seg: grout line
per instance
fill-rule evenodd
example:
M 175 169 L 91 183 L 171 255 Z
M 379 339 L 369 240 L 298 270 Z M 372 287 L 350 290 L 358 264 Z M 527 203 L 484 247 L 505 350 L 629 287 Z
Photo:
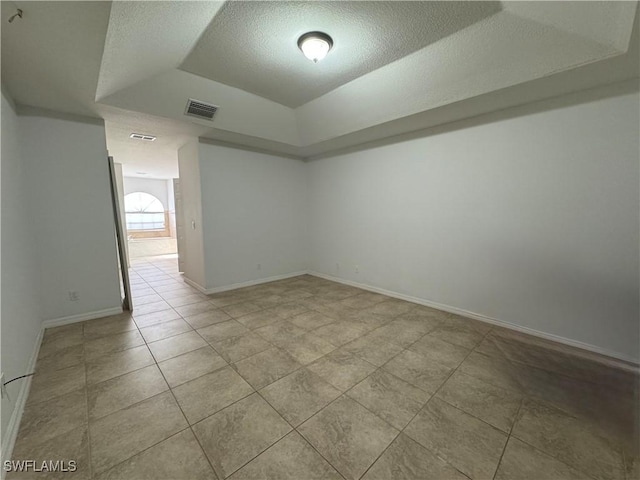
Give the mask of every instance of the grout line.
M 372 414 L 377 418 L 388 424 L 393 428 L 398 431 L 398 434 L 376 458 L 369 466 L 363 475 L 374 465 L 384 454 L 397 439 L 414 420 L 427 406 L 439 393 L 444 386 L 458 370 L 464 362 L 468 359 L 471 354 L 476 353 L 486 355 L 491 358 L 497 359 L 508 364 L 512 364 L 523 365 L 528 368 L 532 368 L 540 370 L 564 377 L 569 378 L 573 380 L 586 381 L 582 379 L 561 373 L 560 373 L 542 368 L 522 362 L 513 361 L 507 357 L 502 358 L 502 357 L 485 354 L 477 349 L 483 344 L 490 333 L 494 331 L 498 327 L 491 327 L 482 335 L 482 339 L 472 348 L 468 349 L 469 351 L 461 362 L 459 362 L 457 366 L 451 370 L 444 380 L 435 391 L 418 411 L 411 419 L 402 429 L 398 429 L 380 417 L 372 411 L 367 407 L 363 405 L 354 398 L 350 397 L 348 394 L 354 387 L 364 381 L 371 376 L 377 372 L 381 370 L 387 374 L 397 378 L 399 378 L 390 372 L 386 371 L 384 368 L 386 365 L 398 356 L 407 351 L 416 343 L 426 336 L 431 334 L 439 326 L 437 325 L 432 328 L 425 333 L 421 334 L 418 339 L 406 345 L 400 345 L 384 340 L 386 343 L 390 343 L 397 346 L 401 348 L 399 352 L 388 359 L 380 366 L 374 365 L 372 364 L 375 368 L 370 374 L 361 379 L 349 388 L 343 392 L 341 392 L 338 396 L 308 418 L 295 427 L 290 423 L 269 403 L 265 397 L 263 397 L 259 390 L 256 389 L 239 374 L 235 367 L 237 363 L 248 359 L 260 354 L 265 352 L 264 351 L 258 352 L 248 356 L 240 359 L 235 362 L 227 362 L 226 358 L 219 353 L 215 348 L 212 343 L 208 342 L 192 325 L 187 321 L 186 321 L 184 316 L 177 311 L 176 308 L 187 307 L 190 305 L 194 305 L 201 302 L 196 302 L 179 306 L 180 307 L 174 307 L 164 298 L 163 294 L 169 294 L 175 290 L 171 290 L 164 292 L 159 292 L 153 287 L 147 283 L 147 280 L 144 275 L 144 271 L 149 270 L 149 273 L 153 271 L 153 275 L 149 275 L 150 277 L 159 276 L 154 270 L 156 270 L 169 277 L 173 279 L 175 278 L 167 271 L 155 266 L 155 264 L 148 262 L 142 270 L 145 270 L 141 273 L 137 272 L 134 268 L 130 268 L 134 273 L 139 276 L 142 281 L 141 283 L 137 283 L 136 285 L 141 285 L 141 289 L 149 288 L 157 294 L 169 307 L 167 310 L 172 310 L 178 315 L 178 319 L 163 321 L 141 328 L 148 328 L 156 326 L 172 321 L 180 319 L 184 320 L 189 325 L 190 329 L 185 332 L 178 333 L 173 335 L 156 340 L 153 342 L 147 342 L 143 335 L 142 338 L 144 343 L 152 358 L 154 363 L 153 363 L 160 372 L 167 386 L 173 397 L 176 404 L 180 410 L 188 425 L 188 427 L 172 435 L 141 451 L 117 464 L 118 465 L 136 456 L 158 444 L 163 442 L 168 439 L 180 433 L 189 428 L 196 439 L 202 451 L 214 472 L 214 475 L 218 476 L 217 475 L 210 460 L 200 442 L 192 427 L 199 423 L 204 421 L 212 416 L 217 414 L 223 410 L 230 407 L 235 404 L 239 402 L 256 393 L 280 416 L 285 422 L 291 426 L 292 430 L 282 437 L 265 449 L 263 450 L 234 471 L 233 474 L 239 470 L 269 449 L 273 447 L 282 440 L 287 437 L 288 437 L 291 432 L 295 432 L 303 438 L 305 442 L 325 460 L 333 468 L 342 476 L 342 475 L 332 463 L 327 460 L 307 439 L 299 432 L 298 428 L 305 424 L 321 412 L 338 400 L 343 397 L 345 397 L 352 400 Z M 184 333 L 188 333 L 190 331 L 195 331 L 198 336 L 203 339 L 208 347 L 212 348 L 214 352 L 222 357 L 225 361 L 226 365 L 210 372 L 204 373 L 204 374 L 175 386 L 176 387 L 171 387 L 168 383 L 165 376 L 160 367 L 158 360 L 149 347 L 149 343 L 153 343 L 177 336 Z M 253 392 L 249 394 L 239 399 L 238 399 L 221 409 L 208 415 L 204 418 L 195 422 L 192 426 L 186 416 L 173 391 L 174 389 L 203 376 L 216 372 L 228 366 L 247 383 L 249 384 Z M 343 349 L 347 345 L 353 342 L 358 341 L 374 332 L 387 326 L 391 323 L 396 320 L 403 315 L 408 314 L 420 308 L 420 305 L 415 305 L 413 308 L 406 312 L 399 314 L 393 315 L 389 320 L 382 324 L 371 330 L 368 330 L 358 337 L 351 341 L 338 347 L 307 364 L 302 364 L 296 361 L 301 366 L 289 372 L 285 375 L 273 381 L 268 384 L 261 387 L 262 389 L 279 381 L 288 376 L 293 374 L 298 371 L 320 361 L 325 358 L 339 350 Z M 245 299 L 242 293 L 237 298 L 238 302 L 227 305 L 223 307 L 219 307 L 212 303 L 211 296 L 205 296 L 204 299 L 217 310 L 224 311 L 223 309 L 231 306 L 246 302 L 256 301 L 259 299 L 265 299 L 272 296 L 277 295 L 283 296 L 275 293 L 266 293 L 266 294 L 257 296 L 255 299 L 251 297 L 252 292 L 259 292 L 261 291 L 259 287 L 263 287 L 264 284 L 260 285 L 245 287 L 236 290 L 237 292 L 244 291 L 248 295 Z M 91 454 L 91 438 L 89 426 L 89 415 L 88 400 L 89 386 L 87 382 L 88 378 L 87 373 L 87 364 L 85 352 L 84 326 L 87 322 L 83 322 L 83 328 L 82 326 L 83 336 L 82 348 L 83 354 L 83 361 L 85 373 L 85 399 L 87 407 L 87 432 L 89 443 L 88 447 L 89 451 L 89 472 L 92 477 L 93 474 L 93 468 Z M 527 390 L 525 393 L 515 392 L 522 397 L 519 405 L 518 410 L 514 419 L 507 434 L 507 439 L 504 446 L 499 460 L 498 461 L 494 475 L 494 479 L 499 469 L 508 444 L 511 438 L 514 429 L 521 411 L 525 402 L 530 396 Z M 300 314 L 299 315 L 312 311 L 320 313 L 324 315 L 327 314 L 314 308 L 324 309 L 324 307 L 328 307 L 335 306 L 335 304 L 347 299 L 365 292 L 359 292 L 358 290 L 354 290 L 352 294 L 339 300 L 320 304 L 314 307 L 310 308 L 305 305 L 301 304 L 310 310 L 306 310 L 308 311 Z M 295 303 L 303 301 L 307 298 L 313 298 L 317 294 L 312 292 L 308 292 L 311 293 L 311 297 L 307 297 L 295 299 L 287 299 L 283 301 L 283 303 L 278 304 L 268 307 L 263 307 L 258 310 L 254 312 L 249 313 L 249 315 L 256 313 L 264 312 L 283 304 L 284 303 Z M 505 432 L 502 431 L 471 413 L 467 412 L 463 409 L 451 404 L 445 400 L 438 397 L 438 400 L 444 402 L 454 408 L 480 421 L 494 429 L 504 434 Z M 243 336 L 250 333 L 255 335 L 271 345 L 272 346 L 268 348 L 276 348 L 280 351 L 286 352 L 288 355 L 288 352 L 284 349 L 275 344 L 255 331 L 256 330 L 263 327 L 259 327 L 256 329 L 249 329 L 249 331 L 239 336 Z M 537 451 L 541 452 L 541 453 L 557 460 L 567 465 L 564 461 L 555 457 L 520 439 L 517 436 L 516 438 Z M 146 365 L 139 368 L 122 374 L 103 381 L 104 382 L 114 379 L 127 374 L 132 373 L 151 366 L 152 365 Z M 166 390 L 162 392 L 135 403 L 124 408 L 129 408 L 152 398 L 159 395 L 166 393 Z M 286 321 L 290 323 L 291 318 L 296 317 L 294 316 L 285 319 L 279 318 L 274 322 L 272 322 L 264 326 L 272 325 L 281 321 Z M 101 356 L 122 352 L 143 345 L 139 345 L 134 347 L 130 347 L 122 350 L 117 350 L 113 352 L 108 352 Z M 180 354 L 164 360 L 162 361 L 167 361 L 185 355 L 199 349 L 197 349 L 186 352 Z M 352 320 L 356 319 L 341 318 L 343 317 L 338 316 L 333 323 L 338 322 Z M 353 354 L 349 352 L 349 354 L 369 364 L 369 362 L 365 359 L 356 354 Z M 302 287 L 295 287 L 289 287 L 296 291 L 307 291 L 304 286 Z M 428 394 L 430 394 L 420 387 L 418 387 L 412 383 L 400 378 L 402 381 L 422 390 Z M 133 321 L 136 328 L 142 336 L 141 329 L 135 321 L 135 318 L 132 316 Z M 324 326 L 320 326 L 312 330 L 306 331 L 302 335 L 316 331 Z M 115 335 L 121 333 L 127 333 L 126 332 L 118 332 L 100 337 L 96 338 L 98 339 L 107 337 L 111 335 Z M 552 407 L 564 412 L 565 411 L 561 408 L 551 403 L 548 404 Z M 465 348 L 455 344 L 443 339 L 438 339 L 452 345 L 454 345 L 458 347 Z M 494 385 L 490 382 L 485 382 L 488 384 L 499 388 L 506 389 L 502 386 Z M 623 467 L 627 464 L 625 462 L 624 451 L 622 456 L 623 462 Z M 166 310 L 162 310 L 157 312 L 151 312 L 147 315 L 153 315 L 154 313 L 158 313 L 166 311 Z M 231 317 L 230 320 L 239 321 L 237 320 L 242 317 Z M 447 320 L 438 320 L 438 324 L 441 325 Z M 360 312 L 365 309 L 360 308 L 353 311 L 355 312 Z M 439 458 L 440 458 L 437 453 L 427 449 Z M 473 376 L 477 379 L 483 382 L 486 380 Z M 455 468 L 449 462 L 445 460 L 445 462 L 453 468 Z M 194 290 L 194 294 L 200 295 L 200 293 Z M 548 403 L 547 401 L 538 400 L 542 403 Z M 316 290 L 316 287 L 313 287 L 308 290 Z M 103 382 L 98 382 L 97 384 L 93 384 L 92 387 L 99 384 Z M 193 289 L 186 285 L 185 284 L 185 288 Z M 282 284 L 286 287 L 288 282 Z M 199 312 L 194 314 L 195 315 L 205 312 Z M 184 293 L 184 295 L 190 295 L 190 293 Z M 110 414 L 109 414 L 99 418 L 104 418 Z M 424 448 L 426 448 L 418 442 L 416 442 Z M 116 464 L 108 469 L 114 468 Z M 570 416 L 575 417 L 573 414 L 569 414 Z M 156 287 L 161 287 L 164 285 L 159 285 Z M 508 387 L 506 390 L 512 391 Z M 284 280 L 282 281 L 275 281 L 278 282 L 285 282 Z M 469 320 L 470 322 L 474 322 L 474 320 Z M 119 410 L 111 413 L 117 413 Z M 233 297 L 233 294 L 228 296 Z M 177 296 L 173 298 L 180 298 Z M 205 348 L 204 346 L 198 348 Z M 375 306 L 374 303 L 371 307 Z M 291 279 L 285 279 L 290 281 Z M 420 354 L 416 352 L 412 353 Z M 284 294 L 284 290 L 282 293 Z M 327 381 L 323 379 L 323 381 Z M 135 295 L 134 300 L 135 302 Z
M 212 463 L 202 445 L 191 424 L 177 398 L 172 388 L 169 384 L 164 373 L 160 367 L 156 357 L 148 346 L 145 338 L 145 343 L 151 355 L 154 360 L 156 368 L 160 373 L 176 405 L 180 411 L 188 427 L 199 446 L 202 454 L 210 466 L 211 470 L 216 478 L 218 478 L 217 474 Z

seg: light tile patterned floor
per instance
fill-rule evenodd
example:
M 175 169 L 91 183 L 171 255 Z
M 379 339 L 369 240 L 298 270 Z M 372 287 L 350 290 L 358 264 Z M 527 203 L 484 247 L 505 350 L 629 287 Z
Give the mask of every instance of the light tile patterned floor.
M 609 368 L 578 351 L 432 309 L 309 276 L 302 276 L 206 297 L 185 284 L 176 270 L 176 258 L 160 257 L 133 261 L 131 273 L 136 308 L 133 317 L 122 315 L 46 330 L 13 459 L 76 460 L 79 470 L 73 473 L 34 476 L 38 478 L 91 479 L 296 479 L 548 479 L 557 478 L 626 479 L 638 478 L 637 411 L 638 378 L 627 372 Z

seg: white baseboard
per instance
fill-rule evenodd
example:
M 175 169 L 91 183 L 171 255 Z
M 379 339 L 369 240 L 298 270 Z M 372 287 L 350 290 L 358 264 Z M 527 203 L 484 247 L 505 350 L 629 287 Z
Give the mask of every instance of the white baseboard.
M 1 456 L 3 467 L 5 461 L 10 460 L 18 433 L 26 402 L 30 389 L 32 377 L 28 377 L 23 380 L 20 380 L 22 384 L 20 389 L 6 430 L 2 439 L 2 452 Z M 36 364 L 42 339 L 44 332 L 44 327 L 42 327 L 37 337 L 32 354 L 27 365 L 25 372 L 30 373 L 35 371 Z M 4 468 L 0 468 L 0 478 L 4 480 L 6 473 Z
M 52 319 L 43 321 L 43 327 L 48 328 L 60 326 L 85 321 L 120 314 L 123 312 L 122 307 L 115 307 L 111 308 L 69 316 Z
M 466 310 L 387 290 L 313 271 L 307 271 L 310 275 L 366 290 L 444 311 L 480 321 L 537 337 L 573 347 L 602 356 L 603 357 L 589 357 L 595 360 L 621 369 L 637 372 L 640 366 L 638 360 L 623 354 L 605 349 L 601 347 L 522 326 Z
M 188 278 L 183 274 L 183 281 L 189 285 L 195 288 L 199 291 L 204 294 L 208 294 L 207 289 L 196 282 Z
M 182 278 L 186 283 L 197 289 L 202 293 L 206 295 L 228 291 L 240 288 L 252 286 L 290 278 L 307 274 L 307 271 L 300 271 L 281 275 L 267 277 L 260 279 L 243 282 L 232 284 L 226 286 L 210 288 L 208 289 L 185 277 Z
M 113 308 L 53 319 L 43 321 L 31 356 L 25 371 L 29 373 L 35 371 L 36 364 L 45 329 L 88 320 L 121 314 L 123 310 L 120 306 Z M 13 450 L 19 429 L 21 420 L 31 384 L 32 377 L 27 377 L 22 383 L 7 429 L 2 438 L 2 449 L 1 456 L 3 465 L 6 460 L 10 460 Z M 6 474 L 3 468 L 0 468 L 0 479 L 4 479 Z

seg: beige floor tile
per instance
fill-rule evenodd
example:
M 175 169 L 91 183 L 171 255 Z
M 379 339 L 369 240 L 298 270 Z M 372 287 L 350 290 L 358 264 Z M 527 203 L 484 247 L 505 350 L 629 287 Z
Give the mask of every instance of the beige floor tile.
M 48 356 L 42 357 L 37 360 L 36 371 L 41 373 L 64 369 L 84 362 L 84 348 L 83 344 L 78 344 L 60 350 Z
M 92 340 L 86 341 L 84 346 L 85 360 L 92 361 L 101 356 L 111 353 L 125 350 L 143 345 L 145 342 L 138 329 L 116 334 L 105 336 Z
M 423 480 L 427 479 L 442 480 L 464 480 L 468 478 L 447 463 L 405 435 L 401 433 L 362 478 L 366 480 Z
M 233 365 L 234 369 L 250 384 L 256 389 L 259 389 L 270 384 L 297 369 L 303 366 L 295 361 L 287 352 L 274 347 L 242 360 Z
M 233 295 L 228 292 L 222 292 L 222 293 L 211 295 L 208 297 L 211 304 L 216 308 L 222 308 L 239 303 L 242 303 L 243 300 Z
M 201 448 L 190 429 L 178 433 L 97 476 L 95 480 L 158 480 L 162 479 L 173 480 L 205 480 L 214 478 L 214 473 Z
M 272 347 L 272 345 L 259 336 L 252 333 L 234 337 L 212 344 L 213 348 L 226 360 L 231 363 L 234 363 L 268 349 Z
M 372 331 L 367 335 L 372 338 L 376 338 L 391 343 L 395 344 L 403 348 L 406 348 L 424 336 L 428 332 L 425 328 L 413 325 L 405 326 L 398 318 L 389 323 Z
M 177 283 L 171 283 L 167 285 L 157 286 L 153 289 L 158 293 L 163 294 L 170 292 L 180 292 L 183 294 L 188 294 L 194 291 L 185 283 L 175 282 Z
M 213 414 L 253 392 L 253 388 L 246 382 L 230 367 L 226 367 L 197 378 L 173 389 L 174 394 L 180 406 L 184 412 L 190 424 L 194 424 L 206 417 Z
M 439 364 L 421 355 L 411 351 L 405 350 L 382 367 L 387 371 L 400 378 L 432 394 L 446 381 L 453 369 Z
M 119 352 L 108 354 L 86 363 L 86 376 L 88 385 L 95 384 L 153 364 L 154 360 L 147 347 L 144 345 Z
M 377 367 L 345 351 L 335 350 L 311 364 L 307 366 L 307 369 L 316 374 L 342 392 L 347 390 L 372 373 Z
M 285 303 L 285 299 L 281 296 L 277 294 L 269 294 L 264 296 L 252 297 L 250 302 L 257 306 L 261 309 L 269 309 L 278 305 Z
M 188 323 L 181 319 L 177 319 L 171 321 L 165 322 L 140 329 L 142 335 L 147 343 L 153 342 L 172 336 L 192 330 L 192 328 Z
M 427 404 L 418 414 L 405 429 L 404 433 L 434 453 L 471 478 L 492 478 L 495 473 L 508 436 L 479 420 L 438 399 L 432 399 Z
M 347 392 L 348 396 L 354 399 L 397 429 L 403 429 L 420 410 L 429 399 L 430 394 L 382 370 L 378 370 Z
M 289 290 L 281 294 L 284 302 L 298 301 L 309 297 L 313 295 L 311 293 L 303 289 L 292 289 L 294 290 Z
M 290 302 L 281 304 L 270 309 L 270 312 L 276 315 L 281 319 L 288 319 L 292 317 L 303 313 L 309 310 L 305 306 L 299 303 L 295 302 Z
M 226 478 L 258 455 L 291 431 L 291 427 L 258 394 L 254 394 L 230 406 L 194 426 L 194 431 L 219 478 Z
M 251 330 L 266 326 L 273 323 L 277 322 L 282 319 L 269 310 L 261 310 L 240 317 L 236 317 L 236 320 L 242 324 L 247 328 Z
M 514 437 L 510 437 L 495 477 L 496 480 L 509 480 L 513 479 L 528 480 L 581 480 L 587 478 L 585 474 L 577 471 L 569 466 L 538 450 L 522 442 Z
M 386 315 L 394 317 L 408 312 L 414 309 L 417 305 L 413 303 L 397 299 L 387 299 L 363 310 L 366 312 L 376 314 Z
M 174 308 L 192 304 L 199 303 L 206 301 L 206 296 L 199 294 L 188 294 L 177 297 L 166 299 L 166 302 Z
M 185 321 L 190 324 L 192 328 L 197 329 L 203 328 L 212 325 L 230 320 L 232 318 L 221 310 L 214 309 L 192 315 L 185 317 Z
M 339 480 L 344 478 L 306 442 L 296 431 L 290 433 L 231 476 L 230 479 L 235 480 Z
M 513 430 L 512 435 L 567 464 L 577 469 L 587 472 L 596 479 L 624 479 L 624 462 L 620 446 L 613 442 L 610 438 L 587 421 L 572 417 L 557 409 L 527 400 L 521 410 Z
M 163 299 L 163 297 L 156 293 L 140 296 L 138 295 L 133 298 L 135 306 L 137 307 L 138 306 L 156 302 L 164 300 Z
M 366 334 L 369 330 L 364 324 L 356 321 L 344 320 L 340 320 L 333 323 L 325 325 L 312 331 L 313 334 L 338 347 L 357 339 Z
M 297 337 L 305 334 L 307 331 L 287 321 L 281 321 L 270 325 L 256 329 L 254 332 L 266 340 L 278 346 L 293 340 Z
M 311 333 L 307 333 L 296 337 L 290 340 L 277 345 L 286 350 L 297 361 L 302 364 L 308 364 L 334 350 L 336 347 L 325 340 Z
M 215 310 L 215 307 L 208 302 L 210 301 L 200 301 L 202 302 L 176 307 L 175 306 L 175 310 L 183 317 L 190 316 L 209 311 Z
M 89 480 L 91 476 L 89 457 L 89 442 L 86 424 L 85 425 L 43 442 L 36 445 L 29 445 L 22 443 L 17 443 L 12 455 L 12 460 L 35 460 L 39 466 L 46 461 L 63 461 L 65 467 L 70 468 L 70 461 L 74 461 L 77 469 L 73 472 L 52 472 L 48 474 L 33 472 L 17 472 L 7 474 L 7 480 L 18 479 L 41 479 L 45 478 L 59 480 L 65 479 L 74 480 Z
M 369 307 L 386 300 L 390 300 L 390 297 L 374 293 L 366 292 L 364 293 L 360 293 L 349 297 L 334 304 L 339 307 L 345 307 L 355 309 L 363 309 Z
M 327 316 L 315 311 L 308 311 L 289 318 L 288 321 L 295 325 L 308 331 L 314 330 L 325 325 L 335 322 L 335 319 Z
M 100 469 L 92 478 L 157 479 L 216 478 L 198 440 L 187 426 L 182 407 L 195 425 L 211 424 L 208 443 L 219 460 L 217 470 L 235 478 L 297 479 L 337 478 L 336 466 L 346 478 L 385 479 L 461 478 L 462 472 L 473 478 L 550 478 L 639 479 L 637 396 L 638 376 L 600 363 L 600 357 L 569 347 L 422 306 L 307 275 L 206 296 L 183 283 L 175 256 L 134 259 L 130 277 L 134 286 L 135 319 L 128 313 L 45 330 L 23 421 L 14 452 L 25 457 L 74 457 L 86 466 L 77 473 L 52 478 L 89 478 L 90 436 Z M 316 435 L 314 445 L 290 428 L 286 421 Z M 385 450 L 384 431 L 405 430 Z M 166 400 L 164 407 L 144 407 L 159 397 Z M 95 425 L 103 425 L 100 435 L 94 435 Z M 201 330 L 212 346 L 193 329 Z
M 629 480 L 636 480 L 640 479 L 640 456 L 636 453 L 634 457 L 633 454 L 625 456 L 625 460 L 626 478 Z
M 179 314 L 174 310 L 170 309 L 143 315 L 136 315 L 134 319 L 136 324 L 137 324 L 138 328 L 142 328 L 157 324 L 164 322 L 173 320 L 181 318 Z
M 223 311 L 232 317 L 236 318 L 242 316 L 258 311 L 262 309 L 261 307 L 253 303 L 249 302 L 243 302 L 227 306 L 222 308 Z
M 481 354 L 473 351 L 462 363 L 459 367 L 458 371 L 479 379 L 496 386 L 516 392 L 522 393 L 526 393 L 521 374 L 514 365 L 503 360 Z
M 305 437 L 323 457 L 347 479 L 359 479 L 369 467 L 394 439 L 399 432 L 353 400 L 343 396 L 321 411 L 298 428 L 299 433 Z
M 84 364 L 79 364 L 61 370 L 38 372 L 36 369 L 36 373 L 32 378 L 27 404 L 29 405 L 49 400 L 77 390 L 85 387 L 86 383 L 85 368 Z
M 73 339 L 74 343 L 80 338 L 82 337 L 83 325 L 82 323 L 72 323 L 74 324 L 62 325 L 62 326 L 46 328 L 43 335 L 43 343 L 48 342 L 54 342 L 60 340 L 66 339 L 68 340 Z
M 478 345 L 491 328 L 489 325 L 480 322 L 455 315 L 451 315 L 447 320 L 443 322 L 431 332 L 431 335 L 442 340 L 470 349 Z
M 243 335 L 249 333 L 250 330 L 236 320 L 232 319 L 227 321 L 219 323 L 199 329 L 198 332 L 206 341 L 212 344 L 218 342 L 234 337 Z
M 60 327 L 50 328 L 46 329 L 43 338 L 38 354 L 38 358 L 44 358 L 60 352 L 70 347 L 80 345 L 83 343 L 82 329 L 82 323 L 76 323 L 78 324 L 67 325 Z
M 179 355 L 207 346 L 206 341 L 195 331 L 191 331 L 174 336 L 148 344 L 148 346 L 157 362 L 160 362 Z
M 130 314 L 125 313 L 123 314 L 112 317 L 100 318 L 84 322 L 83 329 L 83 334 L 85 341 L 94 339 L 108 335 L 116 334 L 137 329 L 136 324 Z
M 368 332 L 370 332 L 393 321 L 396 317 L 392 315 L 372 313 L 366 309 L 353 312 L 348 312 L 341 316 L 342 319 L 354 320 L 366 327 Z
M 451 368 L 457 368 L 460 364 L 469 354 L 470 350 L 444 341 L 427 334 L 407 349 L 420 354 L 438 363 Z
M 94 473 L 98 474 L 110 468 L 184 429 L 189 426 L 170 392 L 165 392 L 90 423 L 91 447 L 92 464 Z
M 21 421 L 15 448 L 20 451 L 48 441 L 56 437 L 67 433 L 77 428 L 85 426 L 87 422 L 87 413 L 86 392 L 83 388 L 46 402 L 34 404 L 25 408 Z
M 136 306 L 135 303 L 135 297 L 134 299 L 134 307 L 133 314 L 135 319 L 139 316 L 143 316 L 147 314 L 154 313 L 162 311 L 171 309 L 171 306 L 163 300 L 161 301 L 150 303 L 144 305 Z
M 127 407 L 168 390 L 168 386 L 156 365 L 152 365 L 91 386 L 87 389 L 89 416 L 90 420 L 95 420 Z
M 514 422 L 522 401 L 521 395 L 515 392 L 491 385 L 483 381 L 460 372 L 456 372 L 442 387 L 435 396 L 509 434 Z
M 220 356 L 209 346 L 207 346 L 169 359 L 158 364 L 167 382 L 172 388 L 199 377 L 205 374 L 213 372 L 227 365 L 227 362 Z
M 295 426 L 299 425 L 339 396 L 341 392 L 315 374 L 305 369 L 300 369 L 260 390 L 260 394 L 290 423 Z
M 367 335 L 358 339 L 343 346 L 342 350 L 347 351 L 361 358 L 370 363 L 379 367 L 383 365 L 398 354 L 404 350 L 398 345 L 388 342 L 376 336 Z

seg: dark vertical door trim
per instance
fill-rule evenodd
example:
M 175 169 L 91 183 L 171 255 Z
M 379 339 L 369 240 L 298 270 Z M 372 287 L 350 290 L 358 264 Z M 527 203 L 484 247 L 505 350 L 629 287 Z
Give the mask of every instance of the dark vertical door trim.
M 123 310 L 133 311 L 133 303 L 132 299 L 128 268 L 128 259 L 126 249 L 124 244 L 127 240 L 120 221 L 121 216 L 120 207 L 118 200 L 118 195 L 116 177 L 113 157 L 109 156 L 108 158 L 110 177 L 112 203 L 114 215 L 114 219 L 116 230 L 116 237 L 121 274 L 123 284 L 124 296 L 122 302 Z

